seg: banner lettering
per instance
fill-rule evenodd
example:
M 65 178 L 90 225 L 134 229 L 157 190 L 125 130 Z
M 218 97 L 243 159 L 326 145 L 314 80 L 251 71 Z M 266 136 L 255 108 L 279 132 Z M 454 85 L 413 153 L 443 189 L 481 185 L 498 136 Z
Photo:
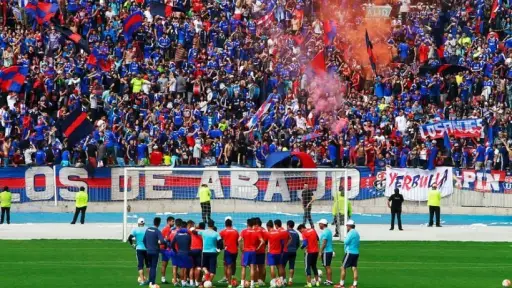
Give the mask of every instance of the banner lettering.
M 428 136 L 433 139 L 443 138 L 445 130 L 449 136 L 464 137 L 481 138 L 483 128 L 482 123 L 482 119 L 463 119 L 465 120 L 441 121 L 436 123 L 421 125 L 420 128 L 421 137 L 425 140 Z
M 301 201 L 301 193 L 305 183 L 315 190 L 315 198 L 321 200 L 331 200 L 333 193 L 345 185 L 344 172 L 335 173 L 327 172 L 263 172 L 251 169 L 227 171 L 207 171 L 192 168 L 187 171 L 128 171 L 128 200 L 178 199 L 196 199 L 198 190 L 202 183 L 207 184 L 212 190 L 212 197 L 216 199 L 243 199 L 261 202 Z M 434 181 L 440 186 L 443 197 L 453 194 L 453 188 L 484 193 L 499 193 L 512 194 L 512 172 L 497 171 L 479 172 L 468 169 L 457 169 L 450 167 L 439 167 L 433 171 L 409 168 L 393 168 L 386 170 L 377 170 L 373 173 L 366 167 L 347 169 L 347 186 L 344 193 L 351 200 L 364 200 L 384 197 L 390 195 L 397 187 L 407 200 L 425 201 L 428 189 Z M 3 168 L 0 177 L 0 187 L 8 186 L 13 194 L 13 202 L 54 201 L 56 192 L 57 201 L 74 201 L 75 194 L 81 187 L 85 187 L 89 194 L 89 201 L 94 202 L 123 201 L 124 188 L 123 168 L 97 168 L 92 178 L 84 168 L 64 167 L 57 167 L 55 176 L 52 167 Z
M 411 168 L 406 169 L 402 168 L 386 168 L 386 187 L 385 196 L 387 197 L 391 196 L 396 188 L 399 189 L 405 200 L 416 201 L 425 201 L 428 199 L 427 195 L 433 184 L 437 184 L 438 188 L 443 198 L 453 193 L 452 171 L 452 167 L 438 167 L 433 171 Z

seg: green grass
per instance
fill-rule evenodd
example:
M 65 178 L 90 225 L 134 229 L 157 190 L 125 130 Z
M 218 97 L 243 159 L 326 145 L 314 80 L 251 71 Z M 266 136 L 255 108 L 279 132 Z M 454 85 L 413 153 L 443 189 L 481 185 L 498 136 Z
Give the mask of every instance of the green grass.
M 429 288 L 433 287 L 454 288 L 486 288 L 501 287 L 501 281 L 506 278 L 512 278 L 512 245 L 507 243 L 437 242 L 363 242 L 361 246 L 359 287 L 384 288 Z M 32 240 L 30 241 L 0 241 L 0 287 L 12 288 L 17 287 L 72 287 L 76 288 L 111 287 L 138 287 L 135 254 L 129 245 L 120 241 L 82 240 L 73 241 L 63 240 Z M 303 287 L 304 280 L 302 251 L 299 251 L 294 287 Z M 342 253 L 342 245 L 337 244 L 334 265 L 333 281 L 339 282 L 339 269 Z M 168 279 L 171 274 L 168 267 Z M 161 285 L 166 288 L 172 285 Z M 216 288 L 222 286 L 215 283 Z M 218 275 L 214 282 L 220 279 Z

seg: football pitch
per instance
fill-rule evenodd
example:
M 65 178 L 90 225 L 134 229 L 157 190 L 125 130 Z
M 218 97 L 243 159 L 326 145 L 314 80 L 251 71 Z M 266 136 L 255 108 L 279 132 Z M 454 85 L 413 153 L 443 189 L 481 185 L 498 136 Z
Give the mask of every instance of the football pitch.
M 454 288 L 499 288 L 503 279 L 512 278 L 512 243 L 455 242 L 362 242 L 359 264 L 360 279 L 358 283 L 358 287 L 385 288 L 429 288 L 433 287 Z M 19 287 L 50 287 L 54 288 L 67 287 L 83 288 L 102 287 L 138 287 L 135 251 L 126 243 L 110 240 L 31 240 L 25 241 L 0 241 L 0 286 L 8 288 Z M 293 287 L 303 287 L 305 283 L 303 252 L 299 251 L 297 256 L 296 273 Z M 333 282 L 340 281 L 339 269 L 343 252 L 342 244 L 335 243 L 336 255 L 333 261 Z M 219 266 L 218 274 L 214 280 L 214 287 L 225 287 L 215 282 L 221 278 L 222 270 Z M 346 281 L 349 286 L 352 282 L 350 275 Z M 167 278 L 171 278 L 171 271 L 169 267 Z M 161 287 L 173 287 L 170 283 Z M 223 263 L 219 255 L 219 264 Z M 239 280 L 239 269 L 236 276 Z M 160 279 L 159 271 L 156 280 Z

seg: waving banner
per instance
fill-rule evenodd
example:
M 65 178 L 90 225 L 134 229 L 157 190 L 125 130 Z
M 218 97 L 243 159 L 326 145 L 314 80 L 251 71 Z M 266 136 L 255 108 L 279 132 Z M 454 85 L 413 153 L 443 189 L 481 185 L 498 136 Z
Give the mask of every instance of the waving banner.
M 423 139 L 425 139 L 430 136 L 433 139 L 443 138 L 445 130 L 449 136 L 462 137 L 472 137 L 481 138 L 483 129 L 482 123 L 482 119 L 462 119 L 464 120 L 442 121 L 435 123 L 427 124 L 420 126 L 420 132 Z
M 389 196 L 393 194 L 395 188 L 400 189 L 400 193 L 403 194 L 405 200 L 416 201 L 426 201 L 428 198 L 428 192 L 431 188 L 432 184 L 436 183 L 443 197 L 453 194 L 453 184 L 452 167 L 438 167 L 432 171 L 414 168 L 403 169 L 401 168 L 386 168 L 386 185 L 385 196 Z

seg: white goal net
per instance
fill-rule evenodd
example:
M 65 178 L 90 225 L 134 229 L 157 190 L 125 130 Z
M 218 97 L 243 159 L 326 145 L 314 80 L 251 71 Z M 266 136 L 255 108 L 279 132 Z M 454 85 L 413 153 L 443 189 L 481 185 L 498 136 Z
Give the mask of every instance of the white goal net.
M 321 219 L 326 219 L 333 224 L 335 217 L 341 231 L 340 240 L 345 233 L 344 226 L 339 224 L 347 221 L 347 201 L 336 201 L 341 197 L 351 197 L 344 194 L 344 187 L 349 187 L 348 192 L 358 189 L 359 181 L 350 181 L 351 169 L 269 169 L 229 168 L 209 168 L 132 167 L 124 169 L 121 185 L 129 189 L 123 189 L 124 202 L 123 225 L 123 240 L 125 240 L 131 229 L 136 226 L 137 217 L 144 217 L 149 225 L 154 217 L 161 217 L 164 224 L 168 217 L 180 218 L 184 220 L 193 220 L 197 223 L 203 220 L 198 192 L 201 185 L 206 184 L 211 192 L 211 217 L 219 228 L 223 228 L 225 218 L 230 216 L 236 228 L 243 229 L 247 218 L 258 217 L 263 221 L 280 219 L 283 224 L 292 219 L 296 226 L 302 223 L 316 223 Z M 314 201 L 310 204 L 311 216 L 305 208 L 306 200 L 302 195 L 314 195 Z M 309 194 L 303 190 L 308 189 Z M 343 207 L 337 207 L 343 203 Z

